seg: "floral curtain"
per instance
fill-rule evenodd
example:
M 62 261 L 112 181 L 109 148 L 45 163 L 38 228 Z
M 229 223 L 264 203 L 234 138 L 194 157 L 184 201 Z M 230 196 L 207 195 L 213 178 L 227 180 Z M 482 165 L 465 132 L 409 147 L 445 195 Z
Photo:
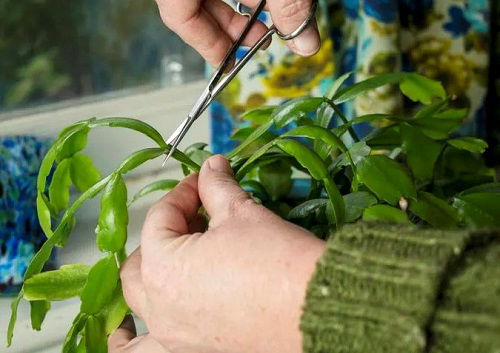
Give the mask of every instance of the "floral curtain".
M 238 120 L 244 110 L 264 105 L 276 104 L 290 98 L 323 93 L 334 79 L 344 73 L 353 71 L 349 84 L 380 73 L 407 71 L 416 71 L 432 78 L 442 81 L 456 106 L 470 108 L 470 113 L 462 128 L 462 133 L 484 136 L 486 128 L 486 115 L 485 102 L 489 78 L 490 42 L 492 34 L 490 29 L 491 5 L 487 0 L 324 0 L 319 18 L 319 24 L 323 42 L 320 52 L 311 58 L 301 58 L 289 52 L 281 41 L 275 40 L 269 49 L 259 53 L 211 107 L 212 121 L 212 143 L 214 152 L 222 153 L 233 147 L 237 143 L 228 139 L 234 129 L 249 124 Z M 404 114 L 414 108 L 412 103 L 404 100 L 395 88 L 388 86 L 359 98 L 351 104 L 342 106 L 348 116 L 370 113 L 393 113 Z M 358 133 L 364 135 L 371 129 L 367 126 L 358 126 Z M 270 23 L 268 17 L 261 18 Z

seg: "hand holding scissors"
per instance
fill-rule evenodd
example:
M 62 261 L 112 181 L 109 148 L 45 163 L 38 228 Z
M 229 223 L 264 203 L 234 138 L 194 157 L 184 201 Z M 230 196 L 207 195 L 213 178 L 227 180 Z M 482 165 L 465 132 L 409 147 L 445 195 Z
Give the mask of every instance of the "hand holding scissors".
M 261 0 L 252 13 L 247 13 L 243 11 L 242 5 L 238 3 L 237 10 L 239 13 L 248 17 L 248 22 L 240 35 L 234 43 L 222 62 L 210 79 L 206 87 L 186 118 L 168 139 L 167 143 L 172 146 L 164 161 L 163 165 L 165 164 L 186 134 L 194 122 L 207 108 L 221 90 L 225 88 L 257 51 L 265 45 L 275 33 L 282 40 L 289 41 L 298 37 L 308 26 L 315 18 L 315 14 L 317 6 L 317 1 L 313 1 L 310 11 L 306 19 L 291 33 L 283 33 L 277 29 L 273 24 L 235 65 L 229 70 L 233 62 L 237 50 L 242 44 L 254 25 L 257 21 L 259 15 L 264 9 L 266 5 L 266 0 Z

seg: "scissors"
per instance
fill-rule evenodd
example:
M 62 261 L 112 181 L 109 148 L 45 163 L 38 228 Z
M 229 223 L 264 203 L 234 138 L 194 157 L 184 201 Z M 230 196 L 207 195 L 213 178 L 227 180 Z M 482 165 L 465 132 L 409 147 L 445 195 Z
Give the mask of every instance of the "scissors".
M 167 142 L 171 147 L 164 160 L 162 165 L 163 167 L 177 148 L 184 137 L 193 124 L 200 116 L 214 99 L 230 82 L 261 47 L 275 34 L 281 39 L 287 41 L 295 38 L 300 35 L 314 18 L 317 7 L 317 0 L 313 0 L 309 14 L 302 24 L 297 29 L 291 33 L 287 34 L 281 33 L 273 24 L 264 34 L 245 54 L 239 61 L 235 63 L 233 69 L 228 70 L 238 49 L 263 10 L 266 4 L 266 0 L 261 0 L 258 5 L 252 13 L 244 11 L 242 4 L 238 2 L 236 4 L 236 11 L 240 14 L 245 16 L 249 19 L 247 24 L 238 38 L 233 44 L 220 65 L 215 71 L 201 95 L 192 108 L 187 117 L 177 128 L 168 139 Z

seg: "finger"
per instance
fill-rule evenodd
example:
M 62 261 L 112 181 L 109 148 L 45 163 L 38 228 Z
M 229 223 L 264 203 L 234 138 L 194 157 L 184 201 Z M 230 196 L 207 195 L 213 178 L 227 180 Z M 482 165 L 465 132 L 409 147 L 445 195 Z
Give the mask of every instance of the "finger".
M 192 174 L 179 183 L 176 187 L 151 207 L 146 217 L 141 234 L 141 251 L 145 259 L 149 259 L 152 255 L 165 248 L 171 238 L 190 233 L 189 225 L 193 218 L 197 215 L 200 204 L 197 185 L 198 175 Z
M 122 284 L 123 294 L 126 301 L 132 311 L 141 318 L 144 318 L 144 314 L 147 306 L 147 299 L 145 290 L 141 275 L 141 264 L 142 260 L 141 249 L 137 248 L 127 259 L 121 267 L 120 272 L 120 276 Z
M 200 1 L 157 0 L 161 16 L 164 22 L 168 27 L 179 35 L 185 42 L 191 46 L 213 66 L 217 66 L 223 59 L 231 45 L 231 38 L 222 30 L 217 22 L 205 8 L 201 5 Z
M 133 318 L 128 314 L 120 325 L 108 338 L 108 349 L 110 353 L 118 352 L 122 348 L 128 345 L 130 341 L 132 341 L 136 336 L 136 329 L 135 324 Z
M 228 34 L 230 38 L 234 41 L 240 37 L 241 33 L 248 22 L 248 18 L 239 14 L 228 4 L 220 0 L 206 0 L 204 6 L 217 22 L 222 30 Z M 248 46 L 253 46 L 264 34 L 268 30 L 267 26 L 260 21 L 256 21 L 253 25 L 241 44 Z M 270 44 L 268 43 L 261 48 L 264 49 Z
M 313 0 L 278 0 L 269 2 L 269 7 L 273 21 L 277 28 L 284 34 L 289 34 L 296 30 L 306 20 L 310 13 Z M 290 41 L 286 41 L 291 50 L 300 55 L 305 56 L 309 56 L 314 54 L 320 49 L 320 38 L 316 23 L 316 21 L 312 21 L 310 25 L 296 38 Z
M 192 174 L 179 183 L 176 187 L 154 204 L 149 211 L 144 222 L 143 233 L 153 233 L 150 235 L 161 233 L 163 238 L 167 232 L 172 236 L 176 236 L 189 233 L 189 222 L 197 215 L 200 204 L 198 193 L 198 188 L 197 184 L 198 178 L 198 174 Z
M 200 199 L 211 219 L 211 226 L 229 217 L 244 203 L 251 200 L 250 196 L 240 187 L 234 178 L 231 168 L 228 161 L 223 157 L 219 155 L 210 158 L 204 163 L 201 169 L 198 184 Z
M 111 353 L 170 353 L 169 351 L 153 338 L 147 334 L 141 336 L 135 337 L 124 345 L 117 347 L 115 346 L 111 347 L 108 342 L 108 352 Z

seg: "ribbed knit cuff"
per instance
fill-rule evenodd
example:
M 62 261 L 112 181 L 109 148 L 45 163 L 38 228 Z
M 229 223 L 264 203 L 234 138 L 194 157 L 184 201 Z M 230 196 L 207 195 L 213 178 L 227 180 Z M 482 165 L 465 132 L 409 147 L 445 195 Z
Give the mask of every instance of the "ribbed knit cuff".
M 500 352 L 500 237 L 498 232 L 473 232 L 467 248 L 458 262 L 451 270 L 443 286 L 443 290 L 438 300 L 436 312 L 429 331 L 429 353 L 456 353 L 460 352 L 475 353 L 495 353 Z
M 427 328 L 435 312 L 435 305 L 442 282 L 450 262 L 456 261 L 468 241 L 468 232 L 427 230 L 397 225 L 361 223 L 343 227 L 328 243 L 326 252 L 319 261 L 314 275 L 309 284 L 301 325 L 305 353 L 420 353 L 427 345 Z

